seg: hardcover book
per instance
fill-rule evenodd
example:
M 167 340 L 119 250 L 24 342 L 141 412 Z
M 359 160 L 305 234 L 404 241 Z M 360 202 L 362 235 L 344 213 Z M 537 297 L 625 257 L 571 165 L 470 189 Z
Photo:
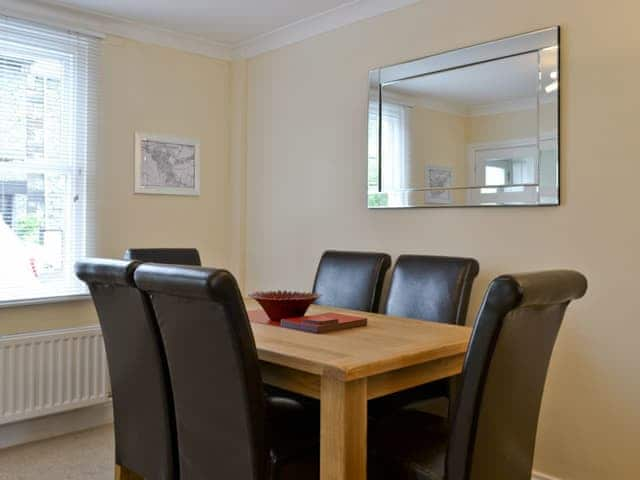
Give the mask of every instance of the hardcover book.
M 282 319 L 280 323 L 282 327 L 300 330 L 315 333 L 324 333 L 333 331 L 366 326 L 368 320 L 364 317 L 335 313 L 325 313 L 325 314 L 305 316 L 301 317 Z
M 367 318 L 365 317 L 344 314 L 340 313 L 327 313 L 316 315 L 310 315 L 299 317 L 283 319 L 279 322 L 275 322 L 271 321 L 263 310 L 253 310 L 247 312 L 251 322 L 266 324 L 304 331 L 312 333 L 323 333 L 351 328 L 367 326 Z

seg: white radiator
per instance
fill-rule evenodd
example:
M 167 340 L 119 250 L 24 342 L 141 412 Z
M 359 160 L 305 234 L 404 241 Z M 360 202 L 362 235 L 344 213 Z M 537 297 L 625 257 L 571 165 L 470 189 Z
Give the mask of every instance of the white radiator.
M 110 398 L 108 371 L 101 330 L 97 325 L 70 329 L 30 333 L 0 337 L 0 425 L 105 402 Z

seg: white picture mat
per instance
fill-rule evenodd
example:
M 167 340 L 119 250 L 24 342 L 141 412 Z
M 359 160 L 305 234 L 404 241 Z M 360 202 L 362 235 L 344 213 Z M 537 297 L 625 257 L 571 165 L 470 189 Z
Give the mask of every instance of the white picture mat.
M 135 136 L 134 189 L 135 193 L 175 195 L 183 195 L 196 196 L 200 194 L 200 141 L 193 139 L 160 134 L 152 134 L 136 132 Z M 144 185 L 143 180 L 143 142 L 148 141 L 164 144 L 189 146 L 194 148 L 194 170 L 193 187 L 184 187 L 148 185 Z
M 452 203 L 452 192 L 446 188 L 453 186 L 453 169 L 450 167 L 429 165 L 425 167 L 425 187 L 430 188 L 438 187 L 442 186 L 442 190 L 425 190 L 425 203 L 438 203 L 447 204 Z M 439 180 L 437 185 L 433 185 L 434 178 Z

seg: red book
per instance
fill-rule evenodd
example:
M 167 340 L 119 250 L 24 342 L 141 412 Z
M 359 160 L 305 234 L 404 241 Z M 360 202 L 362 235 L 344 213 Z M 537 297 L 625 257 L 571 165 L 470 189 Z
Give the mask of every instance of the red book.
M 325 314 L 305 316 L 301 317 L 282 319 L 280 325 L 285 328 L 289 328 L 314 333 L 323 333 L 351 328 L 366 326 L 367 322 L 367 318 L 337 313 L 325 313 Z
M 261 310 L 251 310 L 247 312 L 251 322 L 266 324 L 275 326 L 300 330 L 315 333 L 322 333 L 351 328 L 366 326 L 367 322 L 367 318 L 337 313 L 329 313 L 292 318 L 284 319 L 279 322 L 271 321 L 265 312 Z

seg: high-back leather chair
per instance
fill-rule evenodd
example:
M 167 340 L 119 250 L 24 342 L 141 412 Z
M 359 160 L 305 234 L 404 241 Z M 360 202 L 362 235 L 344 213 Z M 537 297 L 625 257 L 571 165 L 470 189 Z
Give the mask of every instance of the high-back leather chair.
M 445 419 L 414 410 L 399 411 L 379 422 L 372 433 L 371 452 L 378 468 L 371 468 L 383 478 L 406 479 L 426 478 L 430 480 L 530 480 L 539 411 L 549 362 L 557 335 L 569 302 L 585 295 L 587 284 L 584 275 L 571 271 L 549 271 L 536 273 L 500 276 L 489 287 L 474 328 L 465 360 L 460 390 L 449 428 Z
M 391 263 L 390 256 L 384 253 L 366 252 L 332 251 L 325 251 L 321 257 L 314 282 L 313 291 L 320 295 L 316 303 L 341 308 L 372 312 L 377 311 L 385 275 Z
M 382 311 L 389 315 L 460 325 L 465 324 L 472 285 L 479 271 L 479 264 L 475 259 L 456 257 L 416 255 L 402 255 L 396 260 L 386 301 Z M 450 399 L 453 392 L 452 380 L 444 379 L 379 398 L 370 402 L 370 412 L 375 416 L 389 413 L 391 410 L 401 408 L 411 404 L 442 397 Z
M 96 308 L 103 335 L 110 375 L 113 403 L 115 434 L 116 478 L 141 478 L 163 480 L 175 480 L 178 473 L 172 398 L 166 360 L 151 305 L 147 297 L 134 286 L 133 275 L 140 262 L 132 261 L 100 259 L 86 259 L 75 264 L 76 275 L 88 285 Z
M 418 255 L 400 255 L 396 261 L 387 298 L 382 312 L 391 315 L 461 325 L 465 324 L 470 294 L 474 280 L 479 270 L 479 264 L 475 259 L 454 257 Z
M 319 477 L 317 458 L 319 419 L 307 414 L 296 404 L 283 399 L 273 400 L 265 397 L 257 353 L 249 321 L 239 289 L 233 276 L 228 271 L 172 265 L 143 264 L 135 272 L 135 284 L 150 295 L 165 348 L 174 397 L 181 480 L 222 479 L 249 479 L 253 480 L 307 478 L 312 479 Z
M 194 248 L 131 248 L 126 251 L 124 255 L 124 259 L 129 260 L 137 260 L 141 262 L 147 262 L 169 264 L 201 266 L 201 260 L 198 250 Z

